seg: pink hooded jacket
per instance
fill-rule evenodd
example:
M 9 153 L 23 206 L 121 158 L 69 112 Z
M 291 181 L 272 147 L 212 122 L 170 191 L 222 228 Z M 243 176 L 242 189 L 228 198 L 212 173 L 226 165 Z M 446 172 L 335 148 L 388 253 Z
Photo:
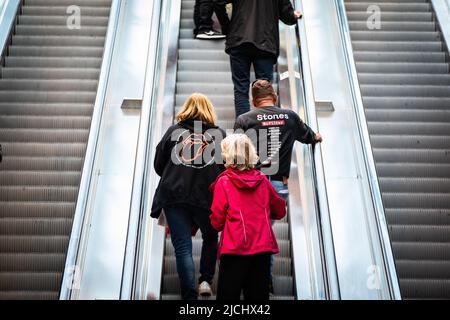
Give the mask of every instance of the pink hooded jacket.
M 259 170 L 247 170 L 243 171 L 232 169 L 226 169 L 211 186 L 214 194 L 210 218 L 212 226 L 217 230 L 222 231 L 219 247 L 219 257 L 223 254 L 248 255 L 266 252 L 278 253 L 279 251 L 275 235 L 271 226 L 271 219 L 281 220 L 286 214 L 286 203 L 276 192 L 269 180 Z

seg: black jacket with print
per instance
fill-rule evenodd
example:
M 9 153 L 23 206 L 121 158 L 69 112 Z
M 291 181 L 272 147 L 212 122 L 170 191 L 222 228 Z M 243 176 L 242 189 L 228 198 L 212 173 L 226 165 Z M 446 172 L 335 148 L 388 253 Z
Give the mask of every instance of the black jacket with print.
M 154 167 L 156 172 L 161 178 L 153 199 L 151 214 L 153 218 L 158 218 L 163 208 L 169 205 L 187 204 L 209 210 L 212 202 L 212 195 L 208 189 L 211 184 L 224 169 L 221 157 L 220 145 L 226 134 L 223 130 L 216 126 L 212 126 L 198 121 L 186 121 L 177 123 L 169 128 L 158 145 L 154 161 Z

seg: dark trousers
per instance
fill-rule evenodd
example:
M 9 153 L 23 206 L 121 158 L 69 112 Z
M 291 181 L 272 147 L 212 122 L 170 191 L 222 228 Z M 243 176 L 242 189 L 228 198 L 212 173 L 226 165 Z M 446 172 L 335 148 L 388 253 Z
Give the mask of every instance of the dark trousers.
M 249 93 L 250 87 L 250 76 L 251 66 L 253 65 L 255 73 L 256 79 L 266 79 L 272 82 L 274 68 L 277 58 L 273 55 L 264 51 L 257 49 L 254 45 L 246 43 L 234 48 L 229 49 L 230 61 L 232 76 L 234 87 L 234 100 L 235 104 L 236 118 L 240 115 L 250 111 Z
M 218 232 L 211 227 L 209 217 L 211 211 L 186 205 L 180 205 L 176 206 L 163 208 L 170 231 L 171 240 L 175 250 L 177 270 L 179 276 L 182 296 L 183 300 L 197 300 L 197 293 L 195 279 L 195 266 L 192 255 L 192 224 L 195 223 L 200 229 L 203 241 L 201 254 L 199 283 L 205 281 L 212 283 L 215 271 L 217 256 Z
M 229 19 L 226 10 L 226 0 L 196 0 L 194 8 L 194 23 L 195 25 L 194 34 L 205 31 L 213 30 L 213 23 L 212 16 L 214 11 L 222 27 L 222 33 L 226 34 L 228 29 L 229 23 Z
M 270 263 L 271 253 L 262 253 L 253 255 L 222 255 L 220 260 L 218 286 L 217 291 L 217 300 L 223 301 L 236 300 L 240 300 L 241 291 L 243 291 L 245 300 L 254 301 L 265 301 L 269 300 L 269 285 Z

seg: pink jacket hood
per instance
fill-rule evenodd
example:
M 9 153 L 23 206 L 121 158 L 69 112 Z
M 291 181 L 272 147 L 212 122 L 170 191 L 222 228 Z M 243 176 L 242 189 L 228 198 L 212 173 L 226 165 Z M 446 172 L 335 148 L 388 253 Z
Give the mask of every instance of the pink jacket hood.
M 237 189 L 253 189 L 259 186 L 262 181 L 266 178 L 264 174 L 257 170 L 243 170 L 245 171 L 234 169 L 228 169 L 220 174 L 215 182 L 211 185 L 210 190 L 214 190 L 215 185 L 220 178 L 226 175 L 233 184 Z

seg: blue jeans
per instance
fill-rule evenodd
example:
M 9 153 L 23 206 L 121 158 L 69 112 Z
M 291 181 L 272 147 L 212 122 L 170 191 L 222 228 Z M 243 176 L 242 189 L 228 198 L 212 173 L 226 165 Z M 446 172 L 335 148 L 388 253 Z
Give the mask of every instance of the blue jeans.
M 187 205 L 177 205 L 179 206 L 168 207 L 164 208 L 166 218 L 170 231 L 171 240 L 175 250 L 177 269 L 180 281 L 181 293 L 183 300 L 197 300 L 197 293 L 195 279 L 195 266 L 192 254 L 192 224 L 195 223 L 200 229 L 203 241 L 200 264 L 200 274 L 199 283 L 205 281 L 212 283 L 215 271 L 217 257 L 218 237 L 218 232 L 211 227 L 209 216 L 211 211 Z
M 275 190 L 281 198 L 287 202 L 289 197 L 289 192 L 287 183 L 286 185 L 281 181 L 270 180 L 270 177 L 268 177 L 272 184 Z M 271 255 L 270 266 L 270 280 L 272 280 L 273 267 L 274 261 L 274 255 Z M 272 226 L 274 222 L 272 219 Z
M 282 181 L 278 181 L 272 180 L 269 179 L 271 182 L 275 190 L 281 198 L 287 202 L 288 201 L 289 193 L 288 187 L 287 183 L 286 186 Z
M 253 65 L 255 72 L 256 79 L 266 79 L 272 82 L 273 76 L 274 66 L 277 60 L 275 56 L 271 54 L 258 49 L 251 44 L 246 43 L 237 47 L 229 49 L 230 61 L 232 76 L 234 87 L 234 100 L 235 104 L 236 118 L 240 115 L 250 111 L 249 93 L 250 85 L 250 74 L 251 66 Z

